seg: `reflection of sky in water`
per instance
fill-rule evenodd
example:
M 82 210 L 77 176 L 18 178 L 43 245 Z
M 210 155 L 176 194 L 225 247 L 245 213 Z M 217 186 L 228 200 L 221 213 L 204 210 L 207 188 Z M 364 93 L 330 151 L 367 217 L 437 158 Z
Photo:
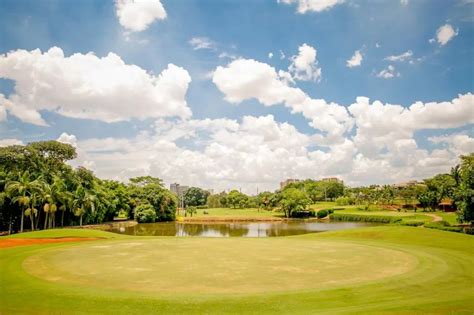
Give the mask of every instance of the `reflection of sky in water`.
M 341 230 L 354 228 L 373 225 L 373 224 L 354 222 L 319 222 L 289 221 L 287 222 L 273 223 L 179 223 L 175 222 L 159 223 L 139 224 L 131 227 L 119 226 L 110 230 L 112 232 L 131 235 L 154 236 L 170 236 L 187 237 L 191 236 L 210 237 L 265 237 L 294 235 L 319 232 L 337 230 Z

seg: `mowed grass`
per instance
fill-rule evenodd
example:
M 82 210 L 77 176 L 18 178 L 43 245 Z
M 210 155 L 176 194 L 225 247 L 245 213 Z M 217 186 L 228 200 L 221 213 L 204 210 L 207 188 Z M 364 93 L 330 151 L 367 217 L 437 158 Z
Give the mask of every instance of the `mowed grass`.
M 208 217 L 237 217 L 235 218 L 242 217 L 279 217 L 283 216 L 283 212 L 270 211 L 254 208 L 244 208 L 240 209 L 234 208 L 211 208 L 207 209 L 198 209 L 196 214 L 193 215 L 193 217 L 203 218 Z M 208 214 L 204 214 L 205 211 Z
M 291 314 L 394 313 L 442 313 L 471 314 L 474 307 L 474 240 L 472 236 L 429 229 L 398 226 L 380 226 L 368 228 L 277 238 L 253 239 L 237 238 L 209 239 L 205 238 L 127 237 L 86 242 L 39 245 L 11 248 L 0 250 L 0 310 L 2 314 L 37 313 L 114 313 L 119 314 L 142 313 L 166 313 L 207 314 L 211 313 L 254 314 L 284 313 Z M 96 231 L 86 231 L 82 236 L 97 237 Z M 59 230 L 63 238 L 68 230 Z M 108 237 L 106 232 L 101 232 L 102 237 Z M 49 238 L 57 231 L 50 231 Z

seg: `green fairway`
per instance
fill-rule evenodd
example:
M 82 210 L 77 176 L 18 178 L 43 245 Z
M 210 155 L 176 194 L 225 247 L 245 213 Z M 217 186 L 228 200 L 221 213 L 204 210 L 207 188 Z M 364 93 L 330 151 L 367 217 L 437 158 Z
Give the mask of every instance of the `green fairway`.
M 118 236 L 107 232 L 67 230 L 37 232 L 35 237 L 72 236 L 100 237 L 105 239 L 85 242 L 37 245 L 0 249 L 0 268 L 1 272 L 0 303 L 2 314 L 32 313 L 176 313 L 198 314 L 209 313 L 284 313 L 293 314 L 326 313 L 334 314 L 343 313 L 471 313 L 474 308 L 474 271 L 474 237 L 466 235 L 421 228 L 395 226 L 376 227 L 289 237 L 256 239 L 234 238 L 211 239 L 207 238 L 137 237 Z
M 185 217 L 189 220 L 195 218 L 201 218 L 199 219 L 208 218 L 213 218 L 217 217 L 228 218 L 266 218 L 264 217 L 273 218 L 282 217 L 283 213 L 254 208 L 218 208 L 211 208 L 207 209 L 198 209 L 196 214 L 191 217 Z

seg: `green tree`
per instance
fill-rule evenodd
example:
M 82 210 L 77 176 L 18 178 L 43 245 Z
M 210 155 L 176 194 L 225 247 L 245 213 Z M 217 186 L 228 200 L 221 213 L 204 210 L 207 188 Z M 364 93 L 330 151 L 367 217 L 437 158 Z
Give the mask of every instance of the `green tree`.
M 468 222 L 472 225 L 474 221 L 474 153 L 469 154 L 471 155 L 461 156 L 461 162 L 458 168 L 459 176 L 458 180 L 459 184 L 456 188 L 453 195 L 456 205 L 458 208 L 458 217 L 459 221 L 464 222 Z
M 193 214 L 196 214 L 197 212 L 197 208 L 194 206 L 188 206 L 187 208 L 186 206 L 185 212 L 185 216 L 189 214 L 192 218 Z
M 151 205 L 147 203 L 144 203 L 136 207 L 135 212 L 135 217 L 138 223 L 150 223 L 155 222 L 156 218 L 156 214 L 155 210 L 152 205 Z
M 206 204 L 208 196 L 209 196 L 209 192 L 198 187 L 190 187 L 186 192 L 184 195 L 184 202 L 186 206 L 201 206 Z
M 30 205 L 31 199 L 31 195 L 41 190 L 41 185 L 38 179 L 31 180 L 29 172 L 25 171 L 16 181 L 9 181 L 6 185 L 5 189 L 7 194 L 10 198 L 12 203 L 17 203 L 20 207 L 21 211 L 21 215 L 20 232 L 23 232 L 25 211 Z
M 235 208 L 242 208 L 246 205 L 248 198 L 249 197 L 242 193 L 237 190 L 233 190 L 231 191 L 230 191 L 226 198 L 226 201 L 229 206 Z
M 305 210 L 310 203 L 311 202 L 305 192 L 295 188 L 284 189 L 281 194 L 281 198 L 280 203 L 281 208 L 284 212 L 287 218 L 291 217 L 291 216 L 294 211 L 298 211 Z

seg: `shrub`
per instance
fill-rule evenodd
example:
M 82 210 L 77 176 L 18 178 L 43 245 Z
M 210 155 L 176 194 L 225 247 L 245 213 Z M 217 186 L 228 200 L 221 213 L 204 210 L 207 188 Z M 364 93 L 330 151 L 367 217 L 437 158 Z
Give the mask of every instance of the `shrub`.
M 317 218 L 320 219 L 326 217 L 328 215 L 328 211 L 326 210 L 321 210 L 317 212 Z
M 389 216 L 364 215 L 352 214 L 344 214 L 334 213 L 330 215 L 330 219 L 333 221 L 340 221 L 361 222 L 384 223 L 391 223 L 402 222 L 401 218 L 397 217 Z
M 437 222 L 430 222 L 425 224 L 424 227 L 433 229 L 437 229 L 445 231 L 456 232 L 464 232 L 463 228 L 461 227 L 452 226 L 446 221 L 439 221 Z
M 328 214 L 330 214 L 334 213 L 335 210 L 338 210 L 336 209 L 329 209 L 327 210 Z
M 293 211 L 291 214 L 291 217 L 294 218 L 307 218 L 313 216 L 314 218 L 314 211 L 310 210 L 301 210 L 297 211 Z
M 199 209 L 207 209 L 210 207 L 207 205 L 200 205 L 195 208 Z
M 153 207 L 149 204 L 141 204 L 135 208 L 135 219 L 140 223 L 146 223 L 155 222 L 156 218 L 156 213 Z
M 401 222 L 401 225 L 410 226 L 415 226 L 413 227 L 421 226 L 425 223 L 423 221 L 419 221 L 413 220 L 411 221 L 405 221 Z

